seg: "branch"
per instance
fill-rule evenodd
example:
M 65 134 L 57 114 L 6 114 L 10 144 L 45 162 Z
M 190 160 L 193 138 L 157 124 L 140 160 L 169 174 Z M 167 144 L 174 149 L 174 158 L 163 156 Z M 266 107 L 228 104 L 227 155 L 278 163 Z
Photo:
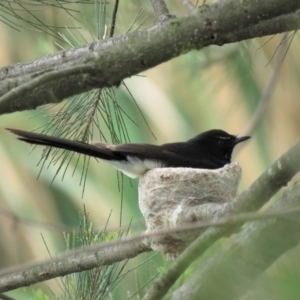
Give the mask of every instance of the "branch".
M 58 231 L 61 232 L 70 233 L 78 231 L 78 226 L 72 226 L 61 224 L 46 222 L 20 216 L 11 211 L 4 209 L 0 209 L 0 215 L 7 217 L 11 220 L 10 228 L 14 229 L 19 226 L 23 225 L 26 226 L 30 226 L 40 228 L 44 228 L 48 230 Z M 104 233 L 122 230 L 124 231 L 129 228 L 133 229 L 144 225 L 144 220 L 140 219 L 142 220 L 133 221 L 128 224 L 123 224 L 123 226 L 107 226 L 105 230 L 103 231 L 103 227 L 99 228 L 93 226 L 94 232 L 99 232 L 101 229 Z M 4 223 L 8 225 L 8 222 Z
M 42 59 L 23 64 L 19 64 L 0 69 L 0 114 L 29 109 L 34 109 L 41 105 L 60 102 L 67 97 L 96 88 L 109 87 L 118 85 L 124 79 L 139 73 L 191 50 L 198 49 L 211 45 L 221 45 L 260 36 L 298 29 L 300 12 L 293 13 L 300 8 L 300 1 L 292 0 L 286 3 L 279 0 L 262 1 L 259 5 L 254 5 L 252 0 L 237 1 L 233 0 L 223 0 L 214 4 L 202 6 L 187 16 L 179 19 L 172 20 L 143 31 L 131 33 L 115 38 L 60 52 Z
M 164 0 L 151 0 L 152 5 L 155 13 L 156 17 L 155 23 L 158 24 L 162 23 L 170 19 L 175 18 L 175 16 L 170 14 L 168 9 Z
M 142 238 L 128 239 L 128 243 L 121 240 L 89 247 L 73 251 L 55 258 L 41 262 L 35 262 L 13 268 L 7 269 L 5 272 L 1 270 L 0 279 L 0 293 L 5 292 L 24 286 L 28 286 L 35 283 L 73 273 L 88 270 L 105 265 L 109 265 L 126 259 L 134 257 L 143 252 L 151 251 L 151 249 L 144 244 Z
M 277 52 L 277 57 L 274 64 L 273 70 L 263 91 L 257 108 L 253 115 L 251 121 L 241 135 L 252 135 L 253 132 L 259 124 L 263 117 L 267 109 L 269 103 L 272 98 L 272 95 L 275 88 L 275 85 L 279 76 L 281 64 L 282 64 L 282 57 L 284 53 L 285 49 L 281 44 L 285 38 L 285 36 L 283 33 L 280 44 L 278 47 L 280 47 L 278 54 Z
M 224 36 L 223 43 L 230 43 L 234 41 L 237 42 L 239 41 L 257 37 L 261 37 L 269 35 L 272 35 L 285 32 L 290 31 L 298 30 L 300 26 L 300 11 L 299 9 L 292 12 L 275 17 L 268 20 L 264 20 L 254 25 L 238 31 L 234 31 L 226 36 Z
M 10 227 L 14 229 L 22 224 L 24 225 L 36 227 L 41 228 L 45 228 L 49 230 L 53 230 L 61 232 L 69 232 L 69 233 L 73 232 L 78 229 L 78 227 L 52 223 L 40 221 L 25 217 L 21 217 L 11 211 L 4 209 L 0 209 L 0 215 L 6 216 L 6 217 L 11 219 L 11 223 Z
M 113 37 L 115 28 L 117 15 L 119 3 L 119 0 L 115 0 L 115 1 L 112 17 L 111 26 L 110 35 L 108 36 Z
M 23 286 L 29 285 L 46 280 L 76 272 L 82 271 L 105 265 L 109 265 L 119 261 L 133 257 L 143 252 L 152 250 L 146 246 L 143 240 L 157 236 L 161 236 L 166 234 L 190 232 L 192 230 L 206 229 L 210 227 L 222 227 L 234 224 L 243 224 L 244 222 L 293 215 L 300 213 L 300 207 L 289 209 L 266 213 L 265 214 L 249 213 L 229 216 L 213 221 L 199 222 L 177 228 L 153 232 L 145 234 L 141 234 L 115 241 L 87 247 L 82 249 L 72 251 L 56 258 L 44 261 L 25 264 L 14 268 L 5 269 L 0 272 L 0 292 L 8 291 Z

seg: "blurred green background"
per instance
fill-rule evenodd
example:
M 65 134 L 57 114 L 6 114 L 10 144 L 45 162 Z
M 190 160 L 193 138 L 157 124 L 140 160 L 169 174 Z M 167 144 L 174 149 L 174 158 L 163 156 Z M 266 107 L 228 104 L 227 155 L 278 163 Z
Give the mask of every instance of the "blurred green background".
M 278 73 L 277 81 L 270 87 L 271 94 L 265 111 L 254 130 L 250 141 L 238 147 L 233 156 L 233 161 L 238 161 L 243 168 L 242 190 L 249 186 L 270 164 L 299 140 L 300 132 L 300 112 L 299 89 L 300 74 L 299 51 L 299 37 L 291 34 L 286 36 L 278 51 L 278 47 L 284 36 L 267 37 L 219 47 L 213 46 L 181 56 L 125 81 L 156 138 L 153 137 L 134 102 L 124 87 L 114 89 L 118 103 L 139 126 L 126 119 L 126 123 L 131 141 L 158 144 L 186 140 L 205 130 L 219 128 L 236 135 L 243 135 L 254 117 L 271 77 Z M 1 268 L 49 257 L 43 238 L 53 256 L 67 249 L 62 232 L 68 229 L 60 226 L 78 226 L 80 213 L 84 204 L 96 229 L 104 226 L 111 211 L 108 227 L 115 230 L 119 228 L 121 195 L 115 170 L 103 162 L 90 161 L 84 196 L 80 184 L 81 172 L 79 167 L 73 172 L 76 162 L 70 165 L 63 181 L 61 172 L 49 187 L 56 172 L 56 166 L 45 167 L 37 181 L 40 169 L 37 165 L 43 149 L 38 148 L 28 155 L 31 150 L 27 144 L 19 142 L 3 128 L 7 127 L 31 130 L 48 122 L 50 113 L 54 113 L 64 104 L 60 104 L 46 111 L 44 106 L 35 111 L 26 111 L 0 116 L 0 158 L 1 164 L 0 197 L 0 238 L 4 242 L 0 243 Z M 48 26 L 56 26 L 46 30 L 55 36 L 47 34 L 27 23 L 13 19 L 20 27 L 14 25 L 18 30 L 0 21 L 1 46 L 0 51 L 0 66 L 4 67 L 15 63 L 29 61 L 60 50 L 56 42 L 67 49 L 68 45 L 62 41 L 58 41 L 58 33 L 62 33 L 76 46 L 93 40 L 92 35 L 97 37 L 95 6 L 91 4 L 68 4 L 69 13 L 58 7 L 30 6 L 30 11 Z M 141 29 L 153 25 L 154 16 L 150 1 L 127 1 L 120 2 L 115 35 L 125 33 L 141 9 L 142 13 L 135 27 L 146 17 Z M 144 229 L 143 222 L 138 206 L 137 181 L 124 178 L 124 193 L 121 223 L 125 226 L 133 219 L 132 232 L 140 232 Z M 126 297 L 131 295 L 157 272 L 157 268 L 166 263 L 158 254 L 151 264 L 145 265 L 128 274 L 120 284 L 120 291 L 126 291 Z M 282 278 L 300 278 L 292 257 L 279 262 L 267 276 L 273 277 L 268 289 L 269 299 L 276 299 L 279 289 L 277 281 L 288 285 Z M 188 12 L 179 1 L 166 1 L 171 12 L 180 17 Z M 31 287 L 9 293 L 19 299 L 31 299 Z M 41 222 L 56 224 L 57 228 L 20 222 L 29 218 Z M 55 293 L 59 294 L 59 288 L 54 280 L 46 283 Z M 146 259 L 146 254 L 129 263 L 129 269 Z M 24 10 L 20 14 L 28 21 L 39 22 Z M 107 21 L 111 15 L 113 1 L 107 1 Z M 254 295 L 262 295 L 266 292 L 259 283 Z M 44 283 L 34 287 L 48 291 Z M 123 295 L 116 293 L 115 299 L 125 299 Z M 20 218 L 15 220 L 11 214 Z M 276 62 L 280 67 L 275 70 Z

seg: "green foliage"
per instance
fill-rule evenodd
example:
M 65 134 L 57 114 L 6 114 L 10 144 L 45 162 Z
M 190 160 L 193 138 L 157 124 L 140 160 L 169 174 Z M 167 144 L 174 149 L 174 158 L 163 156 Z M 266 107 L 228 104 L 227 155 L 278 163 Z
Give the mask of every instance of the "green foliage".
M 33 293 L 33 299 L 36 300 L 50 300 L 50 297 L 44 293 L 41 289 L 37 289 L 39 290 L 34 290 Z
M 72 300 L 81 299 L 110 299 L 108 296 L 116 286 L 125 276 L 124 270 L 128 261 L 126 260 L 120 263 L 115 263 L 108 266 L 104 266 L 90 270 L 65 276 L 62 280 L 63 295 L 59 298 Z M 106 225 L 100 232 L 94 232 L 93 227 L 91 222 L 89 222 L 87 214 L 85 210 L 82 216 L 80 224 L 79 231 L 66 235 L 67 251 L 75 248 L 88 246 L 111 241 L 113 239 L 122 237 L 122 231 L 106 232 Z

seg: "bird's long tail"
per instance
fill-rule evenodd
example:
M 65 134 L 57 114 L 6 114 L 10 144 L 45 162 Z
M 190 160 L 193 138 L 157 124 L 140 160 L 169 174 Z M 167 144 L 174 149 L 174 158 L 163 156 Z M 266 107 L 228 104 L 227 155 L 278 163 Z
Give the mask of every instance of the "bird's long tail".
M 110 160 L 118 160 L 122 159 L 120 155 L 116 154 L 111 150 L 107 148 L 93 145 L 78 141 L 70 140 L 43 134 L 30 132 L 16 129 L 6 128 L 8 130 L 13 133 L 17 135 L 19 140 L 23 141 L 30 144 L 40 145 L 58 148 L 77 152 L 86 155 L 96 157 L 101 159 Z

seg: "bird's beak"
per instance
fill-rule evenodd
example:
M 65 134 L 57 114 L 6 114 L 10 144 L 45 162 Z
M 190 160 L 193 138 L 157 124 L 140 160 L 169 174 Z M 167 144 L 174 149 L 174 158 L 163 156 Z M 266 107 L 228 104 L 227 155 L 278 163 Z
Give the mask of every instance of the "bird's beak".
M 235 141 L 234 145 L 238 145 L 237 144 L 242 142 L 251 138 L 250 136 L 243 136 L 241 137 L 237 137 Z

